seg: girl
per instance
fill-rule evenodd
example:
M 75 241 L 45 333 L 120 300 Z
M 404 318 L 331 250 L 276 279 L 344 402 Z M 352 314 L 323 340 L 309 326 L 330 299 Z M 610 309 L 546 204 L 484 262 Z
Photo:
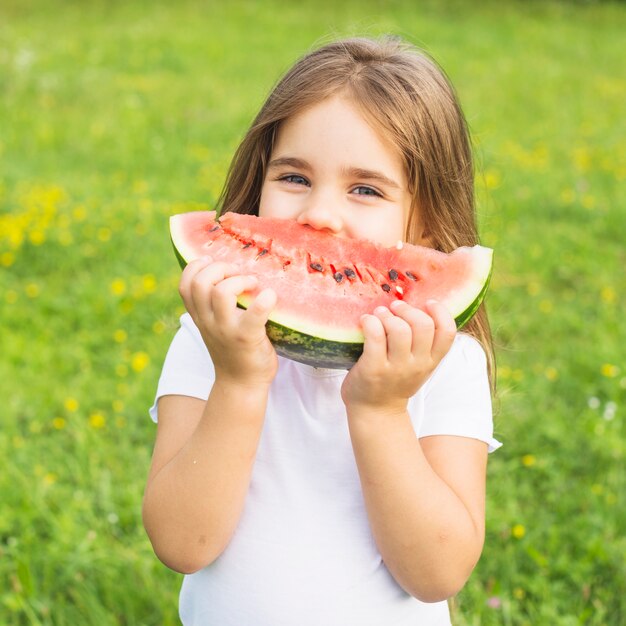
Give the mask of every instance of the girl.
M 247 311 L 236 308 L 236 295 L 256 287 L 256 278 L 236 274 L 231 266 L 204 258 L 186 266 L 179 285 L 187 312 L 168 352 L 151 413 L 159 427 L 143 505 L 144 524 L 157 556 L 169 567 L 185 574 L 179 604 L 183 624 L 222 626 L 278 626 L 449 625 L 447 599 L 461 589 L 478 560 L 483 545 L 486 459 L 489 446 L 493 447 L 489 377 L 492 349 L 486 314 L 483 308 L 461 335 L 445 308 L 433 300 L 423 312 L 400 301 L 363 316 L 364 354 L 349 371 L 318 369 L 277 357 L 263 329 L 276 298 L 272 290 L 261 291 Z M 477 243 L 473 198 L 473 170 L 466 124 L 451 87 L 434 62 L 396 39 L 354 39 L 335 42 L 303 57 L 274 88 L 236 152 L 220 202 L 221 210 L 287 218 L 345 237 L 367 238 L 390 246 L 401 240 L 445 250 Z

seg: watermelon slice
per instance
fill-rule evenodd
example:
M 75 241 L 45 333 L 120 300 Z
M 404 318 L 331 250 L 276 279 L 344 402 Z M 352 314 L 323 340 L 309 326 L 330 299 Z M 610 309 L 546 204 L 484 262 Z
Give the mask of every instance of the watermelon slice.
M 379 305 L 387 306 L 395 299 L 402 299 L 414 306 L 422 308 L 427 300 L 433 298 L 443 303 L 454 317 L 459 328 L 469 320 L 478 308 L 486 292 L 492 265 L 492 250 L 481 246 L 462 247 L 449 254 L 409 244 L 388 248 L 367 241 L 338 237 L 289 220 L 225 212 L 218 220 L 215 212 L 198 211 L 171 216 L 170 233 L 176 254 L 182 267 L 200 256 L 209 255 L 216 261 L 234 263 L 242 274 L 255 274 L 259 279 L 259 291 L 271 286 L 279 297 L 267 325 L 268 336 L 279 354 L 291 359 L 317 367 L 349 369 L 362 352 L 363 338 L 359 321 L 362 313 L 370 313 Z M 239 307 L 246 308 L 255 294 L 245 293 L 238 298 Z

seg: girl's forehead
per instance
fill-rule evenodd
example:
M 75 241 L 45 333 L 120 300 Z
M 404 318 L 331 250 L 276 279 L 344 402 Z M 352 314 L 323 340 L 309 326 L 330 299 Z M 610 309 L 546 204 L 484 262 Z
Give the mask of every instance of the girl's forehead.
M 272 153 L 293 150 L 297 150 L 301 152 L 325 150 L 330 152 L 332 157 L 349 156 L 355 158 L 385 161 L 394 166 L 403 165 L 401 151 L 389 138 L 388 134 L 384 132 L 382 126 L 374 122 L 372 116 L 365 114 L 363 108 L 347 97 L 341 95 L 327 98 L 306 107 L 284 120 L 278 127 Z

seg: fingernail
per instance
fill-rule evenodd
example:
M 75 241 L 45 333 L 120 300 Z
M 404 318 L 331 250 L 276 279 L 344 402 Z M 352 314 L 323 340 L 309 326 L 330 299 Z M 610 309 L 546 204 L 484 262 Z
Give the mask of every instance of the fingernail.
M 388 310 L 388 308 L 383 306 L 378 306 L 374 311 L 374 313 L 379 314 L 383 314 L 387 312 Z

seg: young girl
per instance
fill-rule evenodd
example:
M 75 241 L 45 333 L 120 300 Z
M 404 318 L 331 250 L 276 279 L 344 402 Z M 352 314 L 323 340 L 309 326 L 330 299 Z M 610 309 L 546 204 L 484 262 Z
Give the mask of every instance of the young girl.
M 399 301 L 363 316 L 364 354 L 349 371 L 318 369 L 277 357 L 263 329 L 277 297 L 272 290 L 261 291 L 247 311 L 236 308 L 236 295 L 258 285 L 252 276 L 237 275 L 232 266 L 206 258 L 190 263 L 183 272 L 179 289 L 187 310 L 166 358 L 151 416 L 159 423 L 143 507 L 144 525 L 160 560 L 185 575 L 179 604 L 183 624 L 222 626 L 335 626 L 438 625 L 450 623 L 446 600 L 462 589 L 480 555 L 484 536 L 485 477 L 488 447 L 493 447 L 489 376 L 493 352 L 484 308 L 460 334 L 444 306 L 432 300 L 423 312 Z M 396 39 L 352 39 L 329 44 L 303 57 L 274 88 L 236 152 L 220 202 L 221 210 L 287 218 L 339 236 L 365 238 L 391 246 L 402 240 L 443 250 L 477 243 L 473 197 L 473 168 L 466 125 L 452 88 L 434 62 Z

